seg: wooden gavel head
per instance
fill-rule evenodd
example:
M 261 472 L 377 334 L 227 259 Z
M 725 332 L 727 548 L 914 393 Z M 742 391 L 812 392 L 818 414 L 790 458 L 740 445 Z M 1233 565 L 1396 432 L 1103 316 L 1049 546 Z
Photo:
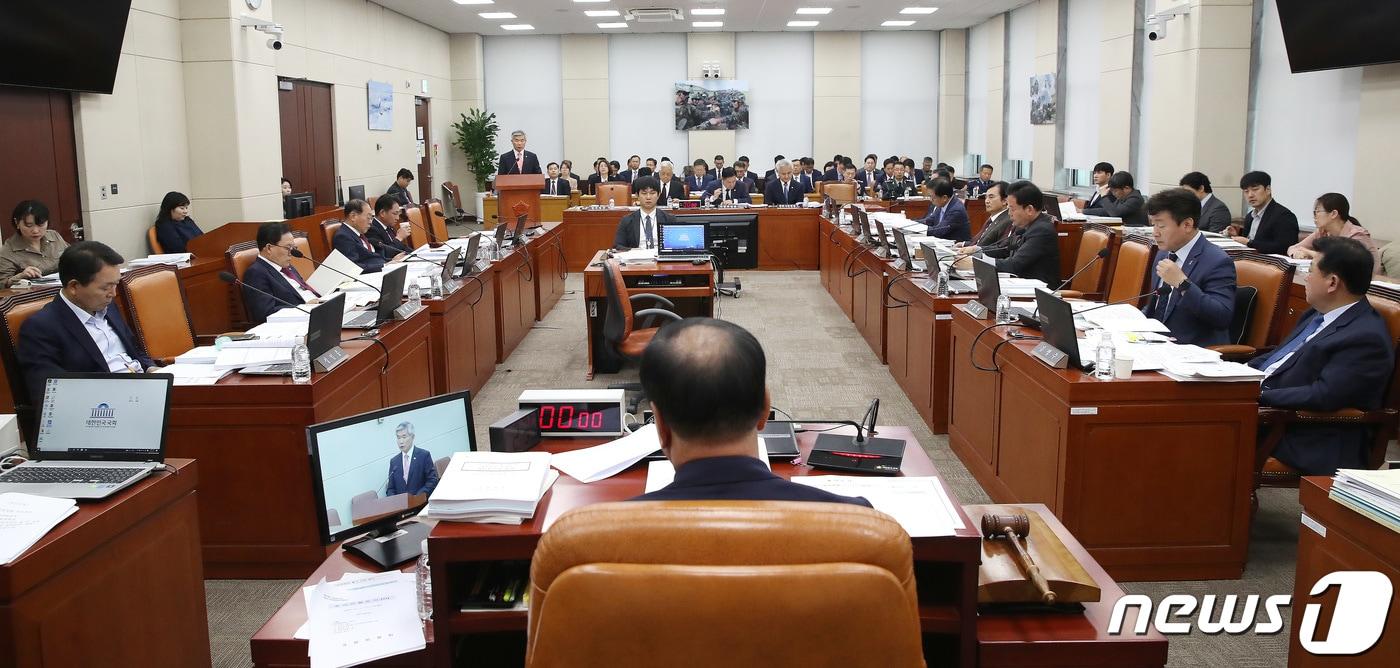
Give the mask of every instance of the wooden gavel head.
M 1018 538 L 1027 538 L 1030 531 L 1030 523 L 1027 514 L 1008 514 L 1004 515 L 992 514 L 987 514 L 982 517 L 981 528 L 984 538 L 988 539 L 1005 538 L 1008 531 Z

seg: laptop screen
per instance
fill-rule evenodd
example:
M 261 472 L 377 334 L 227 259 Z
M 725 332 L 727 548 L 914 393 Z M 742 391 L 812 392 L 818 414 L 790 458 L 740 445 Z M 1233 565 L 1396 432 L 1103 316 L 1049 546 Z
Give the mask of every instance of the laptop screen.
M 705 235 L 705 225 L 676 224 L 663 226 L 661 230 L 661 251 L 669 253 L 704 253 L 707 249 Z
M 406 283 L 407 265 L 401 265 L 384 273 L 377 309 L 377 323 L 383 323 L 393 319 L 395 310 L 403 303 L 404 293 Z
M 995 264 L 990 260 L 983 258 L 974 258 L 972 263 L 974 268 L 974 277 L 976 281 L 978 292 L 978 301 L 992 313 L 996 312 L 998 298 L 1000 297 L 1000 279 Z
M 163 441 L 172 377 L 166 374 L 61 374 L 47 380 L 39 422 L 35 450 L 36 459 L 62 459 L 128 461 L 162 461 Z

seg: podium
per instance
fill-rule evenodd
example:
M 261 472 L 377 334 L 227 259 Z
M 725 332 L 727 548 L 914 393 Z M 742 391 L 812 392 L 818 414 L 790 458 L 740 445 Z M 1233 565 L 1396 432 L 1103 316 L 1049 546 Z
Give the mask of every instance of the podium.
M 521 214 L 527 215 L 527 224 L 536 224 L 541 222 L 540 209 L 540 194 L 546 178 L 541 174 L 499 174 L 494 181 L 498 196 L 498 216 L 501 223 L 508 224 Z

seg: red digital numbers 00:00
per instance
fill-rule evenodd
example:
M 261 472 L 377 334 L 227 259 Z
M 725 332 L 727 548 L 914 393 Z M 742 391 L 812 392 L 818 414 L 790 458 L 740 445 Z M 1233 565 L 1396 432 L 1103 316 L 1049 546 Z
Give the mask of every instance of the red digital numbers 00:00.
M 591 412 L 585 411 L 579 411 L 573 405 L 540 406 L 538 422 L 541 431 L 556 429 L 602 429 L 604 416 L 604 410 Z

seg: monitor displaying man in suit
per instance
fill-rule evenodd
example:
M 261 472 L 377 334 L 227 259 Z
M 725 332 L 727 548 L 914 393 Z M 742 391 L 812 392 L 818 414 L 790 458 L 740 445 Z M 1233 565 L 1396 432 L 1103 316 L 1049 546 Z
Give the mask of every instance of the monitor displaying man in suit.
M 1376 268 L 1371 254 L 1358 240 L 1343 237 L 1319 237 L 1314 247 L 1318 254 L 1305 278 L 1305 293 L 1310 309 L 1303 314 L 1291 334 L 1272 353 L 1254 358 L 1248 364 L 1268 374 L 1261 385 L 1260 406 L 1325 412 L 1351 408 L 1369 411 L 1380 408 L 1394 368 L 1393 342 L 1383 319 L 1365 297 Z M 1369 425 L 1305 425 L 1289 426 L 1272 456 L 1307 475 L 1331 475 L 1339 468 L 1368 468 Z
M 667 206 L 674 200 L 681 200 L 685 198 L 684 184 L 676 177 L 672 163 L 668 161 L 662 161 L 657 169 L 657 175 L 655 179 L 658 184 L 658 206 Z M 633 185 L 636 190 L 640 190 L 640 180 Z
M 1109 178 L 1108 186 L 1112 199 L 1102 198 L 1094 205 L 1083 208 L 1084 215 L 1104 216 L 1120 218 L 1123 224 L 1129 226 L 1148 226 L 1147 214 L 1144 206 L 1145 202 L 1142 193 L 1135 188 L 1132 175 L 1125 171 L 1119 171 Z
M 757 455 L 758 432 L 765 426 L 771 402 L 766 384 L 766 357 L 757 339 L 742 327 L 726 321 L 707 318 L 687 318 L 661 328 L 643 353 L 639 377 L 654 410 L 656 431 L 664 454 L 676 469 L 673 483 L 635 500 L 694 500 L 698 499 L 815 501 L 870 505 L 865 498 L 839 496 L 777 477 Z
M 751 200 L 746 182 L 738 180 L 735 168 L 726 167 L 721 173 L 721 178 L 717 181 L 711 181 L 703 193 L 702 200 L 706 205 L 735 204 L 750 204 Z
M 414 446 L 414 427 L 411 422 L 405 421 L 398 424 L 395 430 L 396 443 L 400 453 L 390 459 L 385 496 L 391 496 L 400 494 L 421 495 L 430 495 L 438 484 L 439 478 L 431 452 Z
M 155 363 L 140 346 L 114 303 L 124 258 L 109 247 L 97 241 L 81 241 L 70 246 L 59 256 L 58 273 L 62 287 L 57 296 L 23 323 L 20 329 L 16 355 L 29 393 L 30 405 L 37 406 L 42 400 L 47 379 L 61 372 L 130 372 L 157 371 Z
M 242 280 L 242 294 L 248 317 L 252 324 L 262 324 L 270 314 L 282 309 L 288 304 L 298 305 L 317 301 L 320 295 L 309 285 L 292 264 L 291 251 L 295 248 L 293 235 L 289 226 L 281 222 L 269 222 L 260 226 L 257 232 L 258 256 L 245 270 Z
M 401 168 L 397 173 L 396 178 L 394 183 L 390 185 L 384 194 L 384 196 L 393 198 L 403 206 L 409 206 L 415 204 L 409 187 L 414 179 L 412 172 L 405 168 Z
M 1240 188 L 1244 192 L 1247 203 L 1251 208 L 1245 213 L 1242 226 L 1235 229 L 1234 239 L 1262 253 L 1271 254 L 1286 254 L 1289 247 L 1298 242 L 1299 228 L 1296 215 L 1289 209 L 1272 199 L 1271 176 L 1263 171 L 1252 171 L 1243 175 L 1240 181 Z
M 1007 205 L 1013 229 L 1006 243 L 980 247 L 966 247 L 960 251 L 966 254 L 980 252 L 986 256 L 995 259 L 998 272 L 1008 273 L 1024 278 L 1037 279 L 1052 287 L 1059 284 L 1059 252 L 1058 235 L 1051 217 L 1042 211 L 1043 195 L 1039 188 L 1028 181 L 1018 181 L 1008 188 Z M 971 258 L 964 258 L 958 261 L 959 268 L 971 268 Z
M 411 231 L 408 225 L 402 223 L 402 209 L 398 202 L 390 197 L 382 197 L 376 200 L 374 207 L 374 214 L 365 235 L 377 251 L 388 260 L 402 253 L 412 252 L 406 240 L 409 239 Z
M 1225 233 L 1231 222 L 1231 214 L 1227 205 L 1213 194 L 1213 190 L 1209 178 L 1201 172 L 1193 171 L 1182 176 L 1178 184 L 1192 191 L 1200 201 L 1202 210 L 1198 227 L 1202 231 L 1208 232 Z
M 655 177 L 641 177 L 638 182 L 637 200 L 639 209 L 629 213 L 621 219 L 616 230 L 612 248 L 619 249 L 641 248 L 657 249 L 660 227 L 675 223 L 675 218 L 665 211 L 657 208 L 660 184 Z
M 965 206 L 962 201 L 955 196 L 955 190 L 949 181 L 940 178 L 932 180 L 930 188 L 931 209 L 928 215 L 919 221 L 927 226 L 927 235 L 954 241 L 967 242 L 971 240 L 970 222 Z
M 332 246 L 366 272 L 377 272 L 382 270 L 386 260 L 385 256 L 376 249 L 365 235 L 369 228 L 372 214 L 369 206 L 364 200 L 350 200 L 343 206 L 344 220 L 334 236 Z M 396 261 L 403 255 L 399 254 L 390 259 Z
M 1110 200 L 1114 197 L 1110 191 L 1108 183 L 1115 171 L 1112 163 L 1100 162 L 1093 167 L 1091 176 L 1094 190 L 1088 199 L 1074 198 L 1071 202 L 1081 211 L 1091 207 L 1101 206 L 1105 200 Z
M 568 179 L 564 178 L 561 174 L 559 162 L 552 162 L 547 165 L 547 178 L 545 184 L 541 190 L 541 195 L 560 196 L 569 196 L 571 193 L 571 185 Z
M 1236 274 L 1234 263 L 1218 246 L 1209 242 L 1196 227 L 1195 222 L 1201 214 L 1200 202 L 1193 193 L 1183 187 L 1157 192 L 1147 201 L 1146 208 L 1151 221 L 1154 239 L 1159 247 L 1152 284 L 1154 288 L 1164 285 L 1171 289 L 1167 294 L 1155 294 L 1143 307 L 1144 314 L 1165 324 L 1178 343 L 1205 346 L 1233 343 L 1228 336 L 1235 308 Z
M 793 178 L 793 166 L 791 162 L 784 159 L 777 162 L 776 178 L 766 181 L 764 200 L 765 204 L 772 206 L 787 206 L 803 203 L 806 191 L 802 184 Z
M 526 133 L 521 130 L 516 130 L 511 133 L 510 139 L 512 146 L 512 150 L 501 154 L 498 161 L 497 174 L 542 174 L 541 167 L 535 154 L 526 150 Z

